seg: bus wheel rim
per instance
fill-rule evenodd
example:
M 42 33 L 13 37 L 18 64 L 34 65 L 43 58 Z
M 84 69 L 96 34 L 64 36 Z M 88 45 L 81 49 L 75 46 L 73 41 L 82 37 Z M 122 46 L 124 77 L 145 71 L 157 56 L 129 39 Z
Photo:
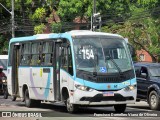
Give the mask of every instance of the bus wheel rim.
M 73 107 L 72 103 L 71 105 L 69 98 L 67 101 L 67 109 L 68 111 L 72 111 Z

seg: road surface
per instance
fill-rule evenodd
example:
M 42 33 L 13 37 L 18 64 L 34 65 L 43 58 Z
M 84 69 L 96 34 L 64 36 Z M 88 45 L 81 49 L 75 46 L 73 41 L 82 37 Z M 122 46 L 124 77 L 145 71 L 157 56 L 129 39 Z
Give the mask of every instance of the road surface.
M 145 102 L 138 102 L 135 104 L 130 104 L 128 105 L 126 110 L 125 113 L 122 113 L 118 114 L 114 112 L 114 108 L 112 107 L 83 107 L 75 114 L 69 114 L 67 111 L 65 106 L 61 103 L 52 104 L 50 103 L 46 103 L 42 102 L 40 107 L 36 108 L 29 108 L 25 107 L 25 103 L 18 99 L 15 101 L 11 101 L 11 100 L 10 96 L 8 99 L 3 99 L 3 96 L 0 96 L 0 116 L 4 116 L 2 117 L 0 117 L 0 120 L 20 120 L 23 116 L 23 120 L 107 120 L 116 120 L 127 119 L 131 120 L 140 119 L 149 119 L 147 120 L 156 119 L 156 120 L 160 119 L 160 111 L 156 111 L 150 110 L 148 104 Z M 10 115 L 11 117 L 8 116 Z

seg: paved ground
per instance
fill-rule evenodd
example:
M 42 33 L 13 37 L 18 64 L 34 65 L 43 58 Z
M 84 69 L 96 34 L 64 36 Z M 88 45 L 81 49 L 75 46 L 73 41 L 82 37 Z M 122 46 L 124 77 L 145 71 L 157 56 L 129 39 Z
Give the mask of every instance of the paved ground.
M 139 119 L 149 119 L 147 120 L 156 119 L 160 119 L 160 117 L 155 117 L 156 115 L 160 116 L 160 111 L 154 111 L 150 110 L 148 104 L 145 102 L 137 102 L 136 104 L 128 105 L 127 109 L 126 109 L 125 113 L 121 114 L 116 114 L 114 111 L 113 107 L 86 107 L 80 108 L 79 112 L 75 114 L 71 114 L 67 113 L 67 111 L 64 105 L 59 103 L 58 104 L 42 103 L 40 107 L 38 108 L 26 108 L 24 102 L 21 102 L 20 99 L 19 99 L 14 102 L 9 98 L 10 99 L 3 99 L 3 96 L 0 96 L 0 116 L 2 116 L 2 111 L 4 115 L 7 114 L 6 112 L 8 112 L 9 115 L 11 111 L 12 117 L 12 119 L 8 117 L 0 117 L 0 120 L 22 120 L 20 119 L 27 120 L 83 120 L 106 120 L 106 116 L 107 118 L 107 120 L 115 120 L 128 119 L 132 120 Z M 18 115 L 21 116 L 34 116 L 38 115 L 38 117 L 29 117 L 25 118 L 17 117 Z M 33 113 L 34 111 L 34 115 Z

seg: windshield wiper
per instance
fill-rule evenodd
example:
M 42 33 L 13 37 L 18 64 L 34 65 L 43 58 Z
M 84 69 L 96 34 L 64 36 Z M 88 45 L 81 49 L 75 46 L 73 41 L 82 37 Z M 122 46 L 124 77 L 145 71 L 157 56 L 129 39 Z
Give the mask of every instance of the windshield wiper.
M 93 74 L 95 76 L 97 76 L 97 55 L 93 55 L 96 56 L 96 59 L 89 59 L 90 63 L 91 61 L 94 67 Z
M 111 56 L 106 56 L 105 59 L 105 64 L 107 60 L 111 60 L 112 62 L 116 67 L 120 75 L 123 75 L 123 73 L 119 66 L 118 65 Z
M 105 63 L 106 63 L 107 60 L 111 60 L 116 67 L 118 71 L 120 76 L 123 75 L 122 71 L 121 70 L 117 64 L 111 56 L 109 56 L 105 57 L 104 49 L 102 44 L 101 41 L 100 41 L 102 49 L 102 51 Z

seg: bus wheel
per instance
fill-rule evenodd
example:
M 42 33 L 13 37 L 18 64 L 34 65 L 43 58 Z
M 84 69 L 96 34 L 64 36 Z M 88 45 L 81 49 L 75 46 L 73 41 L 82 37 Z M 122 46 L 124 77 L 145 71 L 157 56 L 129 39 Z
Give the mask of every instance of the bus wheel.
M 39 100 L 34 100 L 34 106 L 36 107 L 40 107 L 41 101 Z
M 126 104 L 117 104 L 119 105 L 114 105 L 114 110 L 115 108 L 116 113 L 123 113 L 124 112 L 126 108 Z
M 4 90 L 4 99 L 7 99 L 9 94 L 8 95 L 8 91 L 6 87 Z
M 152 110 L 159 110 L 160 108 L 160 99 L 156 91 L 151 91 L 149 95 L 149 105 Z
M 18 98 L 14 95 L 12 95 L 11 98 L 12 101 L 16 101 L 16 98 Z
M 74 112 L 78 111 L 78 105 L 77 105 L 70 103 L 70 100 L 68 96 L 66 103 L 66 107 L 68 112 L 71 113 L 76 113 Z
M 33 107 L 34 103 L 34 100 L 30 99 L 29 94 L 28 88 L 27 90 L 26 88 L 25 95 L 25 103 L 26 107 Z

